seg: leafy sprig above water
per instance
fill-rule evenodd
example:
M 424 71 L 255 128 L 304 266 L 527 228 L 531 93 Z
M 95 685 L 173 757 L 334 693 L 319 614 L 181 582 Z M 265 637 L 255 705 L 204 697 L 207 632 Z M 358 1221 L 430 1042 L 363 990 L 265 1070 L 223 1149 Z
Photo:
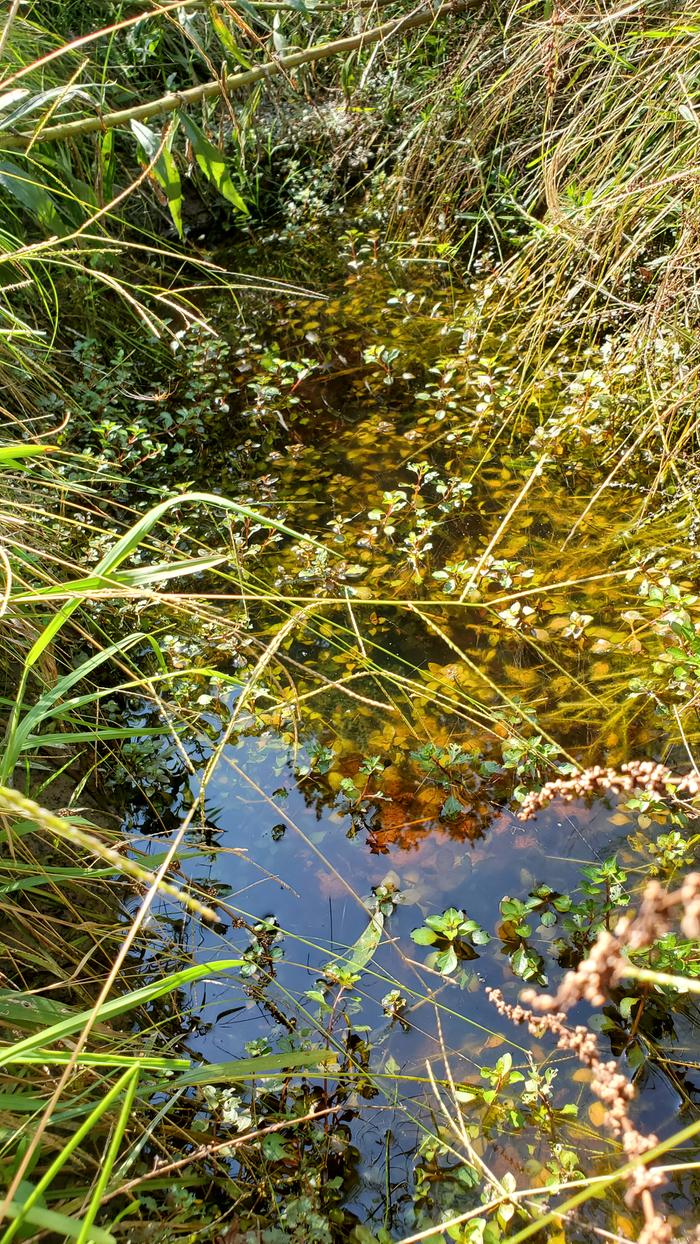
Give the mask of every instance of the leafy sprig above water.
M 436 914 L 426 917 L 425 923 L 411 932 L 411 938 L 417 945 L 438 947 L 438 952 L 430 965 L 443 974 L 448 975 L 455 971 L 461 959 L 472 959 L 477 957 L 474 947 L 488 943 L 491 936 L 474 920 L 468 918 L 463 910 L 448 907 L 441 915 Z

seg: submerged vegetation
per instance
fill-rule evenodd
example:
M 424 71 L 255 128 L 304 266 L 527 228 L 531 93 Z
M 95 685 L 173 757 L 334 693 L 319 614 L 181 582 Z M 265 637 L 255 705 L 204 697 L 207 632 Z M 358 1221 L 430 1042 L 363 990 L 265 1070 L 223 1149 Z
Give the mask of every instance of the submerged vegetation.
M 2 749 L 0 755 L 0 1241 L 416 1244 L 691 1240 L 698 1209 L 700 669 L 699 217 L 700 24 L 693 4 L 522 4 L 195 0 L 138 3 L 10 0 L 0 21 L 0 588 Z

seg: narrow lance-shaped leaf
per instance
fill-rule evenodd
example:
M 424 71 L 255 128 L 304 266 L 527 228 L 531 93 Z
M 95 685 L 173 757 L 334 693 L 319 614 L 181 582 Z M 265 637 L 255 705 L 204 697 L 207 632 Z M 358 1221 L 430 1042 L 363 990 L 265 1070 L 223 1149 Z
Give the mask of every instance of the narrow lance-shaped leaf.
M 101 139 L 99 146 L 99 163 L 102 186 L 102 198 L 104 202 L 108 202 L 112 199 L 114 177 L 116 169 L 115 139 L 113 130 L 107 130 Z
M 123 1142 L 136 1093 L 138 1081 L 138 1069 L 134 1068 L 124 1074 L 131 1079 L 127 1085 L 119 1116 L 114 1127 L 107 1150 L 101 1161 L 97 1177 L 85 1215 L 77 1244 L 91 1244 L 93 1224 L 97 1216 L 111 1176 L 113 1168 Z
M 11 195 L 49 232 L 60 236 L 66 232 L 66 228 L 59 214 L 53 199 L 44 185 L 37 181 L 33 173 L 4 158 L 0 163 L 0 187 Z
M 78 84 L 70 85 L 64 84 L 32 94 L 26 89 L 11 90 L 0 96 L 0 111 L 4 114 L 0 120 L 0 128 L 14 128 L 25 116 L 45 107 L 53 115 L 77 98 L 90 105 L 91 101 L 90 93 Z M 9 114 L 7 110 L 13 104 L 18 104 Z
M 229 61 L 233 60 L 247 69 L 251 68 L 251 62 L 244 54 L 238 45 L 232 31 L 226 23 L 225 19 L 218 13 L 215 4 L 210 4 L 209 9 L 209 15 L 213 29 L 223 48 Z
M 206 137 L 186 113 L 179 114 L 181 123 L 192 148 L 195 159 L 201 171 L 225 198 L 240 212 L 247 215 L 248 209 L 242 197 L 233 184 L 223 155 Z
M 42 1195 L 69 1159 L 84 1138 L 89 1135 L 102 1116 L 115 1102 L 125 1087 L 127 1091 L 125 1101 L 122 1106 L 121 1117 L 127 1116 L 127 1111 L 131 1106 L 140 1068 L 136 1065 L 128 1069 L 99 1101 L 85 1121 L 74 1131 L 67 1142 L 55 1157 L 36 1185 L 30 1190 L 23 1204 L 22 1210 L 3 1237 L 3 1244 L 10 1244 L 33 1206 L 42 1199 Z M 86 1237 L 86 1220 L 83 1220 L 78 1240 Z M 103 1162 L 99 1175 L 104 1176 L 105 1166 Z M 89 1221 L 90 1227 L 95 1215 Z
M 302 535 L 280 522 L 228 498 L 211 494 L 194 492 L 170 497 L 156 505 L 144 515 L 116 541 L 99 562 L 95 570 L 96 576 L 111 574 L 139 545 L 152 528 L 172 507 L 197 502 L 215 505 L 243 517 L 250 518 L 264 526 L 297 539 L 302 538 L 315 547 L 339 557 L 310 536 Z M 78 595 L 66 602 L 45 627 L 26 656 L 22 677 L 7 732 L 5 756 L 0 766 L 0 779 L 13 771 L 17 753 L 15 739 L 27 679 L 29 672 L 81 602 L 83 596 Z
M 173 130 L 165 143 L 154 130 L 136 120 L 131 120 L 131 127 L 139 146 L 145 154 L 149 163 L 153 161 L 151 172 L 155 180 L 165 193 L 168 203 L 169 210 L 179 236 L 183 237 L 181 180 L 169 144 L 172 139 Z
M 104 1003 L 95 1010 L 84 1010 L 46 1028 L 2 1050 L 1 1055 L 4 1064 L 21 1063 L 24 1054 L 55 1041 L 60 1041 L 83 1028 L 89 1019 L 94 1022 L 108 1021 L 140 1006 L 147 1005 L 165 994 L 178 991 L 208 975 L 212 975 L 240 967 L 243 962 L 239 958 L 204 963 L 169 975 L 148 985 Z
M 14 466 L 17 460 L 26 458 L 39 456 L 47 453 L 54 452 L 54 447 L 45 445 L 9 445 L 0 447 L 0 465 L 7 464 Z
M 55 1211 L 46 1209 L 40 1206 L 34 1206 L 25 1212 L 21 1203 L 13 1201 L 5 1205 L 5 1214 L 12 1220 L 22 1213 L 27 1223 L 40 1229 L 70 1239 L 77 1239 L 82 1228 L 82 1222 Z M 114 1235 L 102 1228 L 92 1227 L 92 1244 L 116 1244 Z
M 316 1068 L 337 1060 L 337 1052 L 326 1049 L 280 1052 L 256 1056 L 250 1058 L 216 1064 L 205 1064 L 186 1072 L 171 1082 L 171 1087 L 190 1086 L 201 1084 L 230 1083 L 238 1080 L 254 1078 L 281 1072 L 290 1069 L 307 1069 Z
M 324 976 L 331 980 L 339 980 L 344 977 L 358 975 L 368 964 L 379 946 L 384 926 L 384 916 L 379 912 L 374 912 L 367 927 L 345 955 L 332 960 L 323 967 L 322 971 Z

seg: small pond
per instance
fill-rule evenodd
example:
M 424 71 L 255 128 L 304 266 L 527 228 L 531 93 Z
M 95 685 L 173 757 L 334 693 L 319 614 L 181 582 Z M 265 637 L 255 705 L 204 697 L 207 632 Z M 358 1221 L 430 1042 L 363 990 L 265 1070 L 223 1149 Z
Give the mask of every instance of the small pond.
M 341 1082 L 309 1074 L 296 1109 L 333 1108 L 322 1123 L 325 1195 L 340 1240 L 355 1222 L 395 1240 L 480 1204 L 483 1171 L 493 1183 L 512 1173 L 521 1189 L 598 1173 L 620 1158 L 579 1064 L 499 1017 L 484 990 L 495 984 L 514 1002 L 524 981 L 553 985 L 580 956 L 591 933 L 634 897 L 658 840 L 673 828 L 663 812 L 619 806 L 614 799 L 552 805 L 527 824 L 517 819 L 518 789 L 537 786 L 557 768 L 649 756 L 687 765 L 683 742 L 653 690 L 668 641 L 654 589 L 665 577 L 691 592 L 695 559 L 685 524 L 671 510 L 657 511 L 633 464 L 609 482 L 600 445 L 564 456 L 557 450 L 573 408 L 596 397 L 595 364 L 554 359 L 548 381 L 526 398 L 527 368 L 495 326 L 483 332 L 479 299 L 443 265 L 358 262 L 326 298 L 282 297 L 266 307 L 254 334 L 232 335 L 232 411 L 243 411 L 255 441 L 256 413 L 274 414 L 281 428 L 257 473 L 241 474 L 236 437 L 221 421 L 206 466 L 206 485 L 253 506 L 318 544 L 278 532 L 231 532 L 231 561 L 212 587 L 217 614 L 204 647 L 226 678 L 205 686 L 189 791 L 216 754 L 206 793 L 206 822 L 191 832 L 182 871 L 224 903 L 225 925 L 211 932 L 175 927 L 191 955 L 214 959 L 244 949 L 248 961 L 237 986 L 217 981 L 196 989 L 188 1047 L 213 1062 L 324 1041 L 342 1056 Z M 637 1117 L 663 1137 L 694 1117 L 700 1089 L 695 1005 L 680 997 L 671 1009 L 649 997 L 641 1007 L 621 993 L 593 1020 L 638 1087 Z M 592 1199 L 571 1219 L 566 1239 L 634 1238 L 633 1219 L 621 1199 L 615 1213 Z M 270 1151 L 269 1177 L 283 1213 L 305 1184 L 299 1152 Z M 692 1165 L 666 1187 L 666 1209 L 682 1222 L 695 1195 Z M 430 939 L 424 921 L 473 921 L 457 938 Z M 254 687 L 237 708 L 236 671 L 255 669 Z M 138 825 L 161 851 L 168 834 L 142 814 Z M 685 718 L 685 744 L 693 746 L 694 719 Z M 519 918 L 509 899 L 530 906 Z M 278 1079 L 264 1092 L 286 1095 Z M 244 606 L 235 576 L 245 576 Z

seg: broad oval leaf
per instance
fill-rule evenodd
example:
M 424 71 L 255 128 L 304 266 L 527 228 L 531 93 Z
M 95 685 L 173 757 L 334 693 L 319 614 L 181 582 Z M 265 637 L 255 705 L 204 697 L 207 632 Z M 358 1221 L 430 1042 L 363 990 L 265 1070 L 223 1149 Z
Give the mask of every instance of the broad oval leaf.
M 452 973 L 458 965 L 458 958 L 455 950 L 453 946 L 449 946 L 447 950 L 441 953 L 436 957 L 435 966 L 437 970 L 446 975 Z

